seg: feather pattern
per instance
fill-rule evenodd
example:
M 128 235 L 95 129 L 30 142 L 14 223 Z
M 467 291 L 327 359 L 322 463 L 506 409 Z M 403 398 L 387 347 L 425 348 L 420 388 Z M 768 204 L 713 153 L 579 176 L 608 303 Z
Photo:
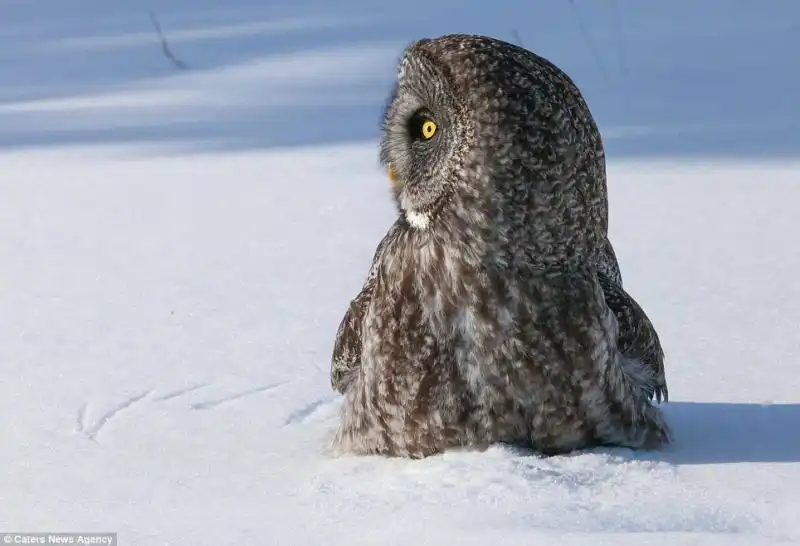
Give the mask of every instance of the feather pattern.
M 671 433 L 652 397 L 667 398 L 663 353 L 655 329 L 639 305 L 623 289 L 619 264 L 609 239 L 605 160 L 601 137 L 585 101 L 571 79 L 552 63 L 522 48 L 484 36 L 450 35 L 413 42 L 403 53 L 396 82 L 384 113 L 380 158 L 395 180 L 392 193 L 399 215 L 376 250 L 367 279 L 339 325 L 332 356 L 331 385 L 345 397 L 333 446 L 341 453 L 423 457 L 456 447 L 481 449 L 499 441 L 527 446 L 547 455 L 603 444 L 654 450 L 670 441 Z M 436 131 L 425 136 L 413 130 L 421 116 L 435 123 Z

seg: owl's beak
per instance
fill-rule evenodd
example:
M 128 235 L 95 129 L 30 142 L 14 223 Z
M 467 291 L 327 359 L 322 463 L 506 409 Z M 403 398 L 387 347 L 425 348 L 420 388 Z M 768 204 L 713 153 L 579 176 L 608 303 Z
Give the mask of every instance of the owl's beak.
M 397 177 L 395 169 L 391 166 L 389 166 L 388 169 L 388 177 L 391 183 L 394 184 L 397 182 Z

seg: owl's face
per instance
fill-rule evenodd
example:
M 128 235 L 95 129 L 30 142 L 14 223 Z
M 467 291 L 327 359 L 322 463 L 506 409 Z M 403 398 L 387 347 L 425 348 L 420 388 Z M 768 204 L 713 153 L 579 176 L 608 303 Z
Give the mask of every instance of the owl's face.
M 457 240 L 468 237 L 473 248 L 480 239 L 502 247 L 507 256 L 533 263 L 562 263 L 578 261 L 602 248 L 607 232 L 607 211 L 604 155 L 600 135 L 581 93 L 565 73 L 548 61 L 520 47 L 490 37 L 470 35 L 450 35 L 416 41 L 405 49 L 400 64 L 396 83 L 384 116 L 380 158 L 392 181 L 396 204 L 412 229 L 438 229 L 437 233 L 458 234 Z
M 459 107 L 442 68 L 416 46 L 426 41 L 420 41 L 408 48 L 402 58 L 395 88 L 385 112 L 381 145 L 381 161 L 390 178 L 396 203 L 412 227 L 424 230 L 445 204 L 452 187 L 454 172 L 453 157 L 464 132 L 464 120 L 458 115 Z

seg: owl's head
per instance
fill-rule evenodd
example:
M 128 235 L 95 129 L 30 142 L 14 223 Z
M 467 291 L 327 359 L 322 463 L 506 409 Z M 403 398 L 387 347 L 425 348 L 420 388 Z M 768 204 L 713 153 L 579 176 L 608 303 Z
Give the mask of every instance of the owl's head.
M 469 120 L 447 74 L 447 66 L 423 47 L 430 40 L 419 40 L 406 49 L 400 62 L 397 80 L 384 116 L 381 159 L 390 179 L 395 200 L 411 226 L 417 229 L 426 229 L 444 206 L 453 189 L 453 182 L 459 162 L 453 159 L 462 148 Z
M 605 236 L 607 213 L 604 158 L 600 136 L 582 96 L 568 76 L 549 61 L 515 45 L 484 36 L 468 35 L 449 35 L 414 42 L 403 51 L 395 85 L 384 114 L 380 160 L 389 173 L 397 206 L 413 228 L 426 230 L 443 216 L 460 214 L 464 222 L 482 223 L 497 232 L 491 236 L 505 240 L 514 237 L 522 244 L 542 253 L 557 253 L 555 245 L 585 246 L 596 243 L 597 233 Z M 472 233 L 480 226 L 470 225 Z

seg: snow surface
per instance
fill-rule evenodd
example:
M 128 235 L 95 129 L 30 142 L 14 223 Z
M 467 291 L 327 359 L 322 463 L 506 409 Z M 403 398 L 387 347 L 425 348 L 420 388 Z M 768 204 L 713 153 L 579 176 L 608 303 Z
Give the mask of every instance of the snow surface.
M 407 2 L 392 7 L 356 0 L 333 6 L 322 2 L 257 3 L 165 0 L 156 8 L 176 54 L 191 67 L 177 72 L 162 55 L 139 2 L 25 0 L 0 3 L 0 413 L 0 531 L 118 531 L 121 545 L 343 544 L 670 544 L 737 545 L 800 544 L 800 287 L 799 283 L 800 119 L 796 109 L 799 4 L 727 2 L 540 2 L 519 8 L 519 3 Z M 525 44 L 555 60 L 573 74 L 588 98 L 608 144 L 612 235 L 628 289 L 649 312 L 665 344 L 671 401 L 664 409 L 678 440 L 658 454 L 605 449 L 546 459 L 499 446 L 483 453 L 455 452 L 421 461 L 329 457 L 324 451 L 336 424 L 339 399 L 328 387 L 328 365 L 335 330 L 394 214 L 375 148 L 378 119 L 399 49 L 412 38 L 452 31 L 484 32 L 513 40 L 513 27 Z

